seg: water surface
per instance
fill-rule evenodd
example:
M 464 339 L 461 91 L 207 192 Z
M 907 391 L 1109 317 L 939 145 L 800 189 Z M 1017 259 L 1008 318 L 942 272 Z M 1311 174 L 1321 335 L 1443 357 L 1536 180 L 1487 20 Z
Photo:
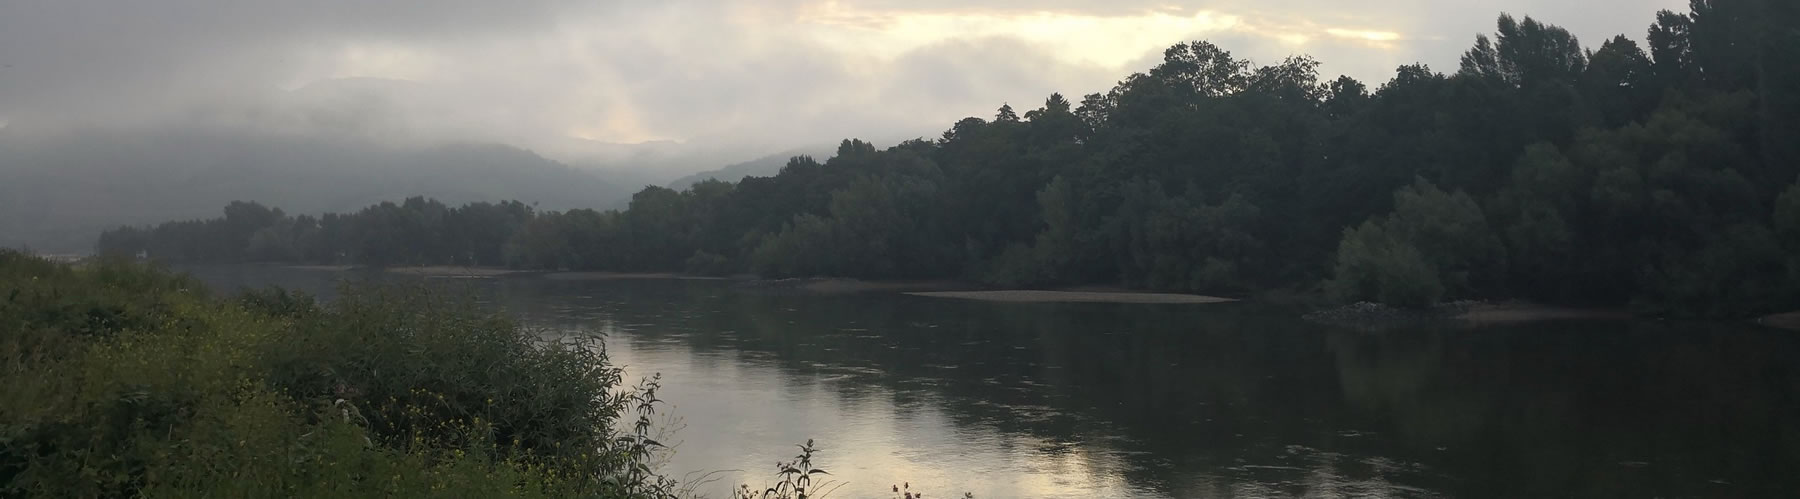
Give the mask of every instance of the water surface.
M 767 484 L 775 461 L 793 457 L 795 444 L 812 437 L 823 450 L 816 460 L 846 485 L 832 497 L 887 497 L 889 484 L 910 482 L 933 497 L 1159 497 L 1776 497 L 1800 491 L 1800 335 L 1733 323 L 1567 322 L 1477 328 L 1439 327 L 1373 332 L 1325 327 L 1244 303 L 1195 305 L 990 303 L 891 294 L 821 295 L 748 290 L 723 281 L 655 280 L 565 281 L 520 277 L 465 281 L 488 302 L 533 325 L 564 333 L 587 331 L 607 334 L 609 353 L 633 378 L 661 372 L 678 447 L 664 468 L 673 475 L 723 470 L 703 491 L 722 498 L 735 483 Z M 326 293 L 333 280 L 355 274 L 258 267 L 192 268 L 199 277 L 224 288 L 275 284 Z

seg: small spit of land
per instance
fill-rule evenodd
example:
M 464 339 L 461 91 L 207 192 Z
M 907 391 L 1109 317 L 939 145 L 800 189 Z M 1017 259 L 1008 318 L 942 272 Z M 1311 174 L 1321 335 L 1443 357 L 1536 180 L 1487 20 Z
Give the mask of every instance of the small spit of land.
M 738 276 L 739 281 L 736 286 L 743 289 L 761 292 L 793 292 L 813 294 L 848 294 L 882 292 L 892 293 L 897 292 L 947 291 L 975 289 L 973 285 L 954 281 L 936 280 L 866 280 L 846 278 L 809 278 L 759 279 L 753 276 Z
M 1764 316 L 1756 321 L 1765 326 L 1793 330 L 1800 330 L 1800 311 L 1789 312 Z
M 940 280 L 913 280 L 875 281 L 835 278 L 809 278 L 811 279 L 745 280 L 740 287 L 771 291 L 791 291 L 814 294 L 899 293 L 916 296 L 977 300 L 999 302 L 1073 303 L 1077 302 L 1104 303 L 1195 304 L 1228 302 L 1234 299 L 1189 294 L 1157 293 L 1106 287 L 1067 288 L 1059 290 L 1003 290 L 981 289 L 972 283 Z
M 1498 323 L 1555 320 L 1596 319 L 1613 320 L 1621 320 L 1633 318 L 1627 310 L 1619 309 L 1562 307 L 1522 302 L 1489 303 L 1480 302 L 1460 305 L 1461 311 L 1452 318 L 1477 323 Z
M 1077 287 L 1041 290 L 1027 289 L 982 289 L 971 283 L 940 280 L 866 280 L 839 278 L 799 278 L 768 280 L 746 275 L 726 277 L 700 276 L 668 272 L 615 272 L 593 271 L 541 272 L 493 267 L 439 266 L 387 267 L 386 272 L 434 278 L 493 278 L 528 274 L 550 280 L 690 279 L 697 280 L 737 280 L 741 287 L 772 291 L 789 291 L 817 294 L 841 294 L 883 292 L 917 296 L 1013 303 L 1121 303 L 1144 304 L 1207 304 L 1238 301 L 1231 298 L 1191 294 L 1147 292 L 1113 287 Z M 1517 301 L 1490 302 L 1461 301 L 1442 304 L 1428 309 L 1409 309 L 1365 302 L 1315 311 L 1305 316 L 1316 322 L 1379 327 L 1427 321 L 1459 321 L 1475 325 L 1562 320 L 1625 320 L 1633 316 L 1624 309 L 1564 307 Z M 1770 327 L 1800 330 L 1800 311 L 1759 317 L 1755 322 Z M 324 270 L 348 270 L 351 266 L 294 266 L 300 268 Z
M 349 271 L 358 267 L 351 265 L 285 265 L 284 268 L 288 268 L 301 270 L 324 271 L 334 271 L 338 272 Z
M 494 267 L 438 266 L 417 266 L 415 267 L 390 267 L 384 270 L 388 272 L 428 277 L 463 278 L 487 278 L 522 273 L 518 270 Z
M 964 299 L 1001 302 L 1044 303 L 1129 303 L 1152 304 L 1204 304 L 1236 301 L 1229 298 L 1184 294 L 1107 291 L 1009 290 L 990 290 L 986 291 L 962 291 L 910 292 L 905 294 L 917 296 Z
M 723 277 L 701 276 L 675 273 L 659 272 L 587 272 L 555 272 L 542 275 L 545 279 L 574 281 L 583 280 L 615 280 L 638 279 L 676 279 L 699 280 L 724 280 L 729 278 Z
M 1404 308 L 1369 302 L 1363 302 L 1315 311 L 1304 315 L 1306 319 L 1314 322 L 1369 329 L 1381 329 L 1414 325 L 1427 322 L 1459 322 L 1470 325 L 1479 325 L 1561 320 L 1627 320 L 1633 317 L 1628 311 L 1621 309 L 1564 307 L 1517 301 L 1490 302 L 1474 301 L 1459 301 L 1441 304 L 1425 309 Z

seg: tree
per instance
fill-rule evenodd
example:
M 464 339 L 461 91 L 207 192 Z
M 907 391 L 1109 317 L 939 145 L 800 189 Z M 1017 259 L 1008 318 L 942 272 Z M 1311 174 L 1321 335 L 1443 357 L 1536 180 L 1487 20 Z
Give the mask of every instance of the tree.
M 1504 250 L 1488 224 L 1484 212 L 1466 192 L 1447 193 L 1421 178 L 1414 185 L 1402 188 L 1395 193 L 1395 208 L 1385 224 L 1390 235 L 1419 249 L 1443 281 L 1446 292 L 1457 297 L 1475 296 L 1485 291 L 1492 291 L 1504 268 Z
M 1333 279 L 1327 283 L 1327 287 L 1337 299 L 1344 301 L 1372 300 L 1392 305 L 1407 307 L 1425 307 L 1437 303 L 1446 292 L 1436 271 L 1417 248 L 1393 236 L 1377 221 L 1369 221 L 1357 227 L 1345 230 L 1337 253 Z
M 1648 33 L 1648 41 L 1654 72 L 1659 84 L 1659 88 L 1670 88 L 1686 86 L 1694 79 L 1690 36 L 1691 20 L 1687 15 L 1665 10 L 1657 12 L 1655 23 L 1650 26 Z
M 1117 284 L 1143 288 L 1229 294 L 1324 287 L 1343 298 L 1423 306 L 1443 299 L 1521 297 L 1563 304 L 1625 306 L 1664 315 L 1743 315 L 1794 299 L 1800 270 L 1800 196 L 1791 187 L 1800 175 L 1800 29 L 1800 3 L 1760 0 L 1696 0 L 1685 13 L 1658 12 L 1645 40 L 1617 36 L 1587 50 L 1566 30 L 1528 17 L 1498 16 L 1493 33 L 1477 36 L 1452 76 L 1419 64 L 1399 66 L 1389 81 L 1368 84 L 1346 77 L 1321 81 L 1317 61 L 1303 55 L 1259 65 L 1203 40 L 1176 44 L 1154 65 L 1076 103 L 1056 93 L 1021 115 L 1004 103 L 991 119 L 961 118 L 936 137 L 886 147 L 846 138 L 831 158 L 794 157 L 775 176 L 698 183 L 684 191 L 648 186 L 622 211 L 573 210 L 541 213 L 515 202 L 454 207 L 419 197 L 311 219 L 244 202 L 227 208 L 226 217 L 110 231 L 101 237 L 102 251 L 144 251 L 157 258 L 186 261 L 297 260 L 374 265 L 497 262 L 529 268 L 687 271 L 717 274 L 750 269 L 766 276 L 830 275 L 873 278 L 960 278 L 1004 285 Z
M 1019 117 L 1009 105 L 1003 104 L 997 111 L 994 121 L 1003 123 L 1008 122 L 1019 122 Z
M 1575 250 L 1579 242 L 1572 222 L 1579 221 L 1579 211 L 1590 180 L 1553 144 L 1542 143 L 1530 146 L 1514 166 L 1509 183 L 1491 204 L 1500 225 L 1508 255 L 1509 290 L 1525 296 L 1564 302 L 1574 300 L 1580 292 L 1568 285 L 1568 276 L 1576 274 Z
M 1581 77 L 1581 91 L 1585 99 L 1600 117 L 1602 126 L 1615 127 L 1640 120 L 1650 112 L 1661 93 L 1655 82 L 1655 75 L 1652 62 L 1636 42 L 1621 35 L 1608 41 L 1597 51 L 1587 56 L 1590 62 Z
M 1429 305 L 1443 298 L 1468 298 L 1492 290 L 1503 269 L 1504 257 L 1500 244 L 1488 226 L 1483 212 L 1470 196 L 1462 192 L 1446 193 L 1422 178 L 1394 192 L 1395 210 L 1390 216 L 1372 219 L 1353 229 L 1346 229 L 1337 253 L 1334 278 L 1328 286 L 1339 298 L 1347 300 L 1377 300 L 1388 304 L 1417 307 Z
M 1218 97 L 1234 93 L 1242 89 L 1248 81 L 1250 64 L 1232 57 L 1231 53 L 1208 42 L 1196 41 L 1190 43 L 1174 45 L 1164 52 L 1163 62 L 1149 72 L 1149 77 L 1203 97 Z
M 1342 120 L 1356 115 L 1367 107 L 1370 101 L 1370 96 L 1366 86 L 1353 78 L 1346 76 L 1341 76 L 1328 85 L 1324 106 L 1329 118 Z
M 1775 203 L 1775 211 L 1773 215 L 1773 225 L 1783 252 L 1786 256 L 1787 278 L 1790 282 L 1800 282 L 1800 183 L 1796 183 L 1785 190 Z M 1797 290 L 1789 289 L 1788 294 L 1791 298 Z

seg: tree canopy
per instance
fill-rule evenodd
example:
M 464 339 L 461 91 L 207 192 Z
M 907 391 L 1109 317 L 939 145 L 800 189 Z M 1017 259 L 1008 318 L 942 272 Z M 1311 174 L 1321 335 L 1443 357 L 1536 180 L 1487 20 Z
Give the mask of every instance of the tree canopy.
M 681 270 L 708 273 L 752 272 L 771 277 L 824 275 L 869 278 L 956 278 L 1008 285 L 1111 283 L 1150 289 L 1242 295 L 1270 289 L 1324 290 L 1341 297 L 1421 305 L 1454 298 L 1524 297 L 1557 303 L 1630 306 L 1652 314 L 1724 316 L 1764 312 L 1795 303 L 1800 249 L 1796 176 L 1800 169 L 1800 7 L 1766 0 L 1695 0 L 1688 12 L 1658 12 L 1643 42 L 1622 35 L 1586 49 L 1565 29 L 1528 17 L 1499 16 L 1494 34 L 1478 36 L 1453 75 L 1410 64 L 1376 88 L 1348 77 L 1321 79 L 1317 61 L 1303 55 L 1262 66 L 1205 41 L 1177 44 L 1152 68 L 1075 103 L 1059 94 L 1021 113 L 1003 104 L 990 119 L 965 117 L 933 140 L 912 140 L 883 149 L 846 139 L 832 158 L 795 157 L 776 176 L 702 182 L 682 191 L 647 187 L 622 211 L 539 212 L 514 202 L 447 207 L 424 198 L 375 205 L 353 214 L 295 217 L 252 203 L 234 203 L 220 219 L 121 229 L 102 236 L 101 249 L 192 261 L 308 261 L 381 265 L 446 263 L 552 269 Z

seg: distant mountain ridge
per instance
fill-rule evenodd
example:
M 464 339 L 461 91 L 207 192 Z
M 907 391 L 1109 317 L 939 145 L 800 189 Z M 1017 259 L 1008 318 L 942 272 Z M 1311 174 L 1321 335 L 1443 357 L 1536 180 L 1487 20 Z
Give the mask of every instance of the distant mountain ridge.
M 221 130 L 186 130 L 149 133 L 90 132 L 39 141 L 0 137 L 0 247 L 30 246 L 45 251 L 85 251 L 100 230 L 123 225 L 216 216 L 220 207 L 233 200 L 252 200 L 293 213 L 349 212 L 371 204 L 414 196 L 432 197 L 451 204 L 516 199 L 543 209 L 620 208 L 642 186 L 609 182 L 592 172 L 576 169 L 519 148 L 496 144 L 454 144 L 421 149 L 393 147 L 340 137 L 258 134 Z

